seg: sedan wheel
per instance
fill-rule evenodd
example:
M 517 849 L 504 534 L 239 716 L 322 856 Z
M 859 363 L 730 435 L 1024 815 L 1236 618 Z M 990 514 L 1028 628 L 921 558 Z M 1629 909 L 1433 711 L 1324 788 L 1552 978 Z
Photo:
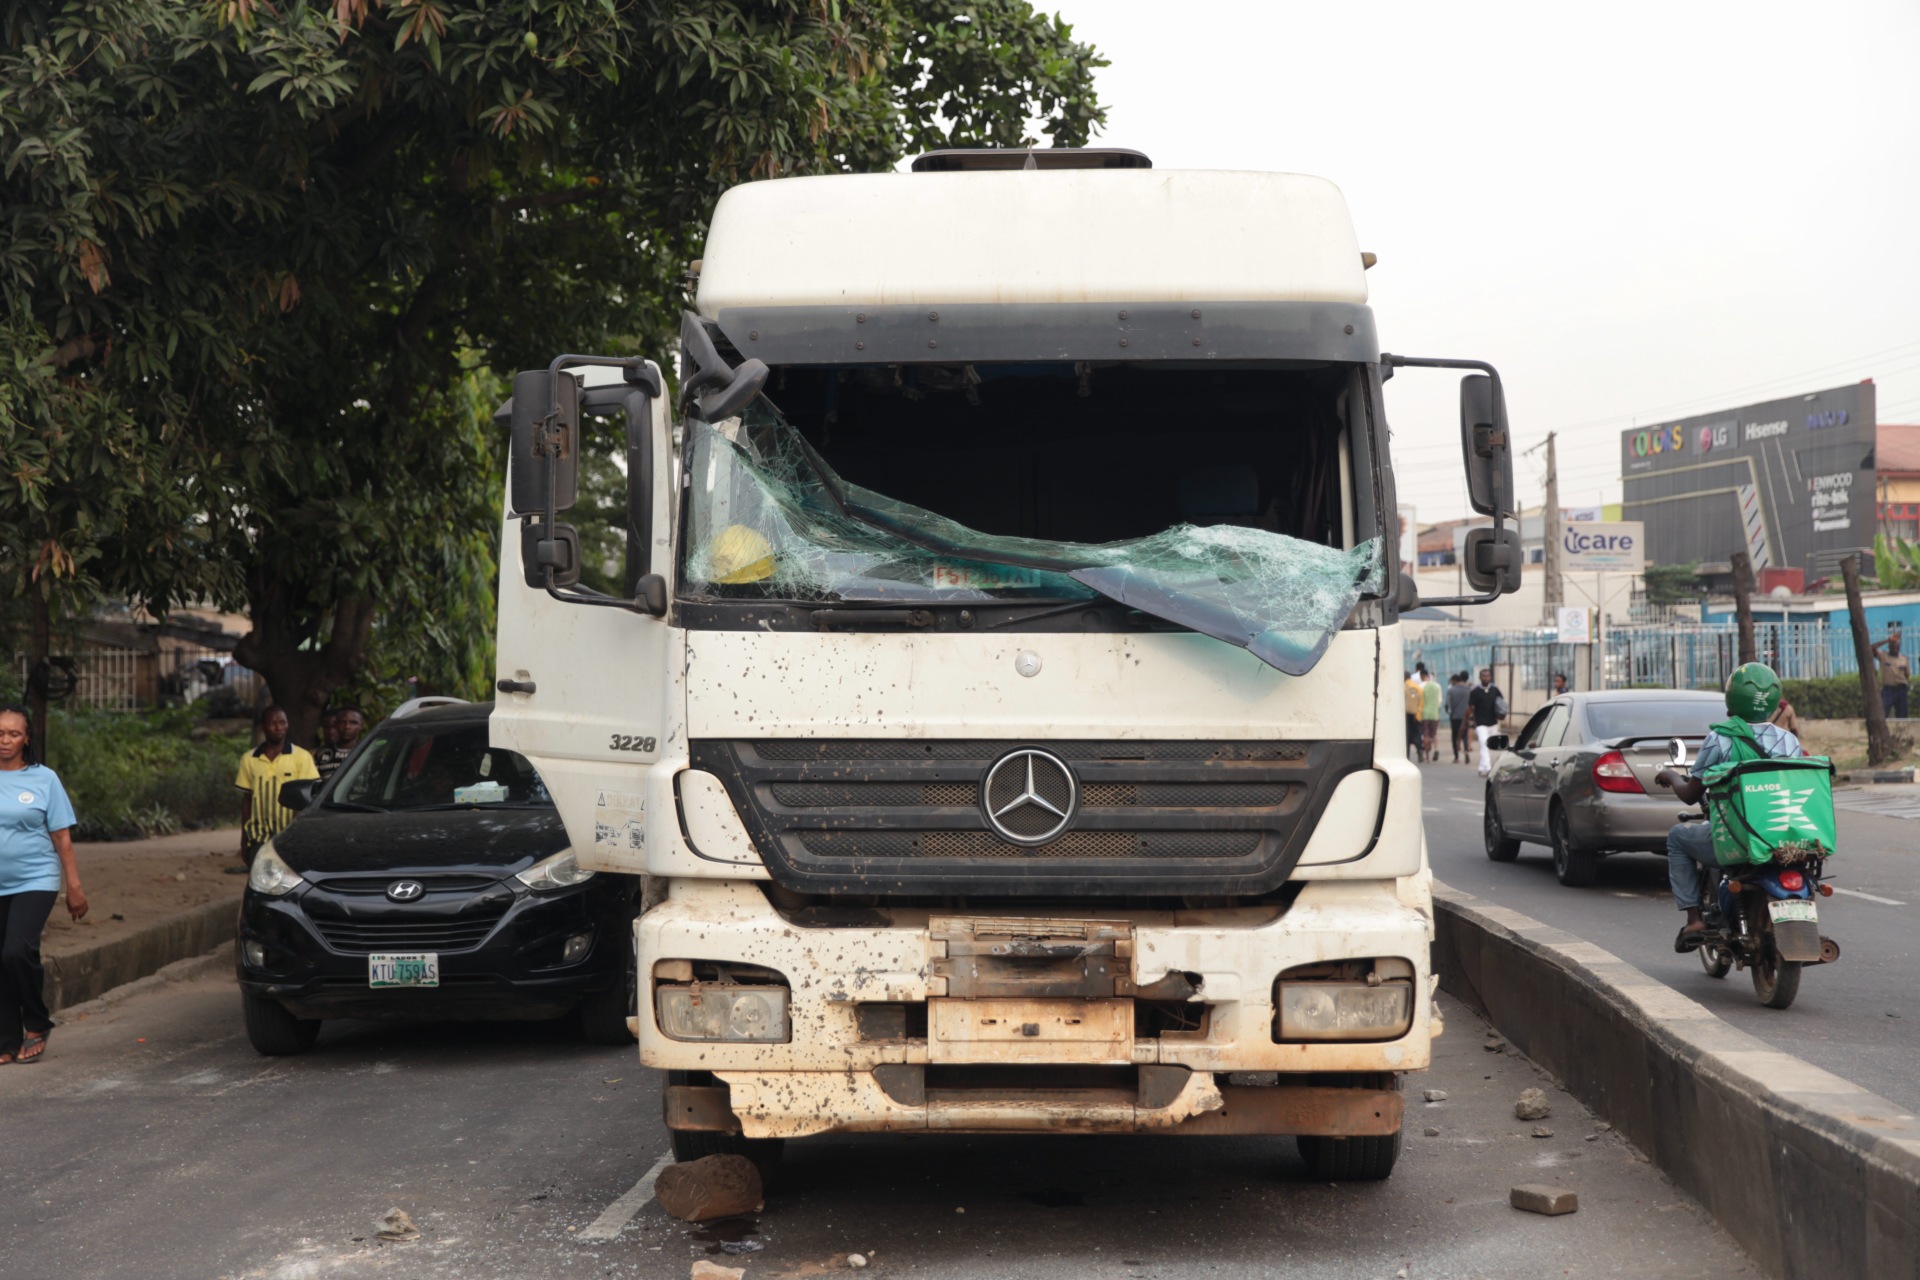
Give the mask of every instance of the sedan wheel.
M 1549 820 L 1554 869 L 1560 883 L 1570 887 L 1588 887 L 1595 883 L 1597 876 L 1598 858 L 1594 853 L 1576 847 L 1572 842 L 1569 821 L 1564 807 L 1556 803 L 1552 809 Z
M 1498 814 L 1493 788 L 1489 787 L 1486 792 L 1483 810 L 1483 833 L 1487 857 L 1494 862 L 1511 862 L 1518 856 L 1521 842 L 1506 835 Z

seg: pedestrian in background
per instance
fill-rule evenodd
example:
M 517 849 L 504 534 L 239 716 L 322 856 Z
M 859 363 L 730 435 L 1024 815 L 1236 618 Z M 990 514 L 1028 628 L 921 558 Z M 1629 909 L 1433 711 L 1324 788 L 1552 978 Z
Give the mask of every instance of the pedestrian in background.
M 323 781 L 330 778 L 356 747 L 364 730 L 364 718 L 358 708 L 348 706 L 337 709 L 329 716 L 328 745 L 315 753 L 314 760 L 318 775 Z
M 35 1063 L 43 1056 L 53 1022 L 45 1002 L 40 946 L 42 932 L 64 882 L 68 911 L 75 922 L 87 915 L 88 903 L 80 882 L 71 836 L 76 816 L 57 774 L 39 761 L 27 708 L 11 703 L 0 708 L 0 1065 Z
M 1910 673 L 1909 659 L 1901 653 L 1901 633 L 1894 630 L 1889 636 L 1872 647 L 1878 665 L 1880 692 L 1884 716 L 1888 718 L 1907 718 L 1909 714 L 1909 695 Z
M 1436 675 L 1421 666 L 1417 669 L 1422 679 L 1422 702 L 1421 721 L 1423 758 L 1430 762 L 1437 762 L 1437 733 L 1443 710 L 1443 692 Z
M 1420 745 L 1420 734 L 1419 717 L 1421 709 L 1421 699 L 1420 684 L 1411 671 L 1404 671 L 1403 704 L 1408 749 L 1418 760 Z
M 1783 688 L 1779 707 L 1769 719 L 1769 723 L 1798 738 L 1799 730 L 1797 715 L 1790 700 L 1786 695 Z
M 1445 695 L 1445 712 L 1451 728 L 1451 744 L 1454 763 L 1462 763 L 1470 750 L 1466 730 L 1467 705 L 1470 692 L 1470 680 L 1467 672 L 1461 670 L 1451 676 Z
M 1488 741 L 1498 730 L 1507 710 L 1504 694 L 1493 681 L 1491 668 L 1482 668 L 1479 673 L 1479 682 L 1469 693 L 1469 713 L 1478 747 L 1478 771 L 1481 777 L 1489 776 L 1492 769 L 1492 757 Z
M 270 705 L 261 711 L 255 724 L 262 736 L 261 744 L 242 757 L 234 784 L 247 795 L 242 804 L 241 859 L 249 868 L 261 845 L 292 822 L 294 814 L 279 803 L 279 787 L 290 781 L 319 778 L 312 753 L 288 741 L 289 718 L 283 709 Z

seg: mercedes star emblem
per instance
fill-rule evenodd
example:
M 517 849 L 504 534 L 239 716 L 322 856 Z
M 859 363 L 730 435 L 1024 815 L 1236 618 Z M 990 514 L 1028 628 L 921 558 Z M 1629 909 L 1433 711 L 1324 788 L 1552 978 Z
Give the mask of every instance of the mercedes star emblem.
M 424 887 L 420 882 L 409 880 L 399 880 L 388 886 L 386 893 L 390 899 L 399 902 L 407 902 L 420 898 L 424 892 Z
M 1064 761 L 1045 751 L 1025 747 L 1005 755 L 989 768 L 982 786 L 982 811 L 994 832 L 1012 843 L 1031 846 L 1046 843 L 1061 834 L 1072 821 L 1079 793 L 1075 775 Z

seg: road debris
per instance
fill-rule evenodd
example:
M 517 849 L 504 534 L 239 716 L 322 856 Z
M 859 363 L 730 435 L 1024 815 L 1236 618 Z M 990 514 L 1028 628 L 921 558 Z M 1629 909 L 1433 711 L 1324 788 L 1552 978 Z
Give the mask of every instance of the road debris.
M 1487 1052 L 1496 1053 L 1503 1053 L 1507 1046 L 1505 1041 L 1497 1037 L 1492 1037 L 1487 1040 L 1483 1047 Z
M 1544 1139 L 1553 1137 L 1553 1130 L 1544 1126 L 1537 1126 L 1532 1129 L 1531 1137 L 1538 1139 Z
M 1429 1137 L 1438 1137 L 1441 1131 L 1436 1127 L 1429 1126 L 1424 1129 L 1424 1136 Z
M 421 1233 L 408 1214 L 398 1207 L 393 1207 L 377 1221 L 378 1239 L 395 1242 L 417 1240 Z
M 742 1280 L 746 1273 L 744 1268 L 725 1267 L 705 1259 L 693 1261 L 690 1273 L 690 1280 Z
M 1547 1118 L 1551 1113 L 1551 1103 L 1543 1091 L 1537 1088 L 1527 1088 L 1520 1093 L 1513 1112 L 1518 1120 L 1539 1120 Z
M 1516 1209 L 1548 1216 L 1557 1216 L 1575 1212 L 1578 1208 L 1577 1196 L 1573 1191 L 1539 1184 L 1523 1184 L 1512 1188 L 1510 1192 L 1510 1204 Z
M 736 1154 L 717 1154 L 663 1168 L 654 1185 L 654 1196 L 666 1212 L 685 1221 L 704 1222 L 759 1211 L 763 1206 L 763 1189 L 759 1171 L 750 1159 Z
M 1428 1089 L 1423 1092 L 1424 1101 L 1428 1103 L 1441 1103 L 1447 1101 L 1448 1097 L 1447 1091 L 1440 1089 Z
M 865 1254 L 854 1252 L 847 1255 L 847 1265 L 853 1269 L 862 1269 L 868 1266 L 869 1261 Z
M 722 1241 L 719 1247 L 724 1254 L 736 1256 L 760 1251 L 765 1247 L 764 1243 L 756 1240 L 741 1239 Z

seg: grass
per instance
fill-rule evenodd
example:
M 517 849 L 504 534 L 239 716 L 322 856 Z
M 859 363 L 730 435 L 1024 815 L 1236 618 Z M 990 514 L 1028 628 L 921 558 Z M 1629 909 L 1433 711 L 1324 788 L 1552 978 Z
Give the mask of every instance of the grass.
M 249 746 L 245 735 L 194 737 L 195 715 L 188 710 L 145 713 L 52 712 L 48 736 L 46 761 L 59 775 L 74 805 L 78 823 L 75 837 L 84 840 L 116 839 L 169 834 L 183 829 L 235 822 L 238 808 L 233 779 L 241 753 Z
M 1810 755 L 1823 755 L 1832 759 L 1836 767 L 1843 771 L 1869 768 L 1866 729 L 1862 721 L 1855 719 L 1803 719 L 1799 721 L 1802 745 Z M 1874 768 L 1897 768 L 1920 763 L 1920 753 L 1912 741 L 1906 739 L 1896 730 L 1896 757 Z

